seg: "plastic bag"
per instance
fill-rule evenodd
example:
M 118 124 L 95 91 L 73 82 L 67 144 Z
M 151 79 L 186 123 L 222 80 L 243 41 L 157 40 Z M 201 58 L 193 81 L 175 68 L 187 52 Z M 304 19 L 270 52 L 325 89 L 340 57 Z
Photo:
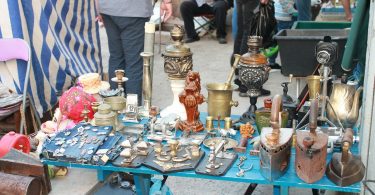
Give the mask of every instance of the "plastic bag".
M 250 29 L 250 36 L 262 36 L 263 38 L 263 47 L 266 48 L 273 46 L 277 44 L 273 37 L 275 34 L 277 30 L 277 22 L 275 16 L 274 3 L 273 1 L 269 1 L 269 3 L 265 5 L 264 4 L 260 4 L 259 8 L 259 12 L 256 13 L 253 18 L 251 22 Z

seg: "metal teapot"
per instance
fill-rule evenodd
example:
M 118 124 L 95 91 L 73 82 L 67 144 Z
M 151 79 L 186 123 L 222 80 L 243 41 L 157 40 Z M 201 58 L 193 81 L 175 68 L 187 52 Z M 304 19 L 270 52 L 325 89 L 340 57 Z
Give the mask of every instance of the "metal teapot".
M 360 105 L 360 95 L 363 90 L 363 86 L 356 89 L 356 82 L 350 82 L 350 81 L 346 84 L 339 82 L 333 82 L 332 92 L 329 98 L 331 106 L 327 106 L 327 115 L 328 119 L 334 123 L 335 125 L 339 126 L 339 119 L 342 124 L 344 128 L 352 128 L 356 122 L 358 118 Z M 336 111 L 337 117 L 336 117 L 334 112 Z

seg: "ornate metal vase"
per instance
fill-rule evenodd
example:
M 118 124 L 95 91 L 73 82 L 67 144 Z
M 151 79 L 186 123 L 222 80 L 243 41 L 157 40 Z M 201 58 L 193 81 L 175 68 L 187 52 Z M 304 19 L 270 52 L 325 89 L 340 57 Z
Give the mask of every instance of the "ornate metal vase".
M 318 99 L 311 99 L 310 120 L 309 124 L 310 130 L 308 131 L 297 131 L 297 142 L 296 153 L 295 166 L 296 172 L 299 177 L 300 178 L 307 183 L 313 183 L 321 179 L 325 173 L 326 163 L 327 150 L 328 136 L 322 132 L 316 132 L 317 125 L 318 111 Z
M 175 25 L 171 32 L 170 31 L 171 39 L 175 42 L 172 44 L 167 46 L 165 51 L 162 55 L 164 58 L 164 71 L 168 74 L 168 78 L 170 81 L 171 87 L 173 94 L 173 103 L 161 111 L 160 116 L 164 117 L 172 113 L 179 115 L 182 120 L 186 120 L 186 112 L 184 106 L 179 101 L 178 95 L 183 91 L 184 87 L 184 83 L 187 73 L 192 70 L 193 66 L 192 59 L 192 53 L 189 47 L 182 42 L 184 31 L 181 26 Z
M 256 109 L 256 105 L 257 99 L 261 94 L 261 90 L 263 85 L 268 79 L 270 68 L 267 64 L 267 59 L 264 55 L 260 53 L 260 49 L 262 45 L 262 37 L 258 36 L 250 36 L 247 43 L 249 48 L 249 52 L 242 56 L 238 65 L 239 75 L 239 79 L 248 89 L 247 93 L 250 98 L 250 103 L 251 105 L 248 111 L 243 114 L 242 118 L 242 122 L 247 122 L 249 121 L 254 122 L 254 113 Z
M 293 129 L 289 128 L 280 128 L 279 116 L 280 114 L 280 109 L 282 106 L 282 98 L 280 95 L 276 95 L 272 101 L 271 116 L 270 122 L 272 127 L 266 127 L 262 129 L 260 137 L 260 172 L 262 176 L 271 181 L 275 180 L 285 174 L 288 168 L 290 162 L 291 148 L 292 141 Z
M 176 25 L 173 28 L 170 33 L 171 37 L 174 42 L 173 44 L 167 46 L 165 51 L 162 55 L 164 58 L 164 70 L 168 75 L 168 79 L 174 79 L 185 80 L 187 73 L 193 68 L 192 57 L 192 53 L 189 47 L 182 42 L 184 34 L 183 27 Z

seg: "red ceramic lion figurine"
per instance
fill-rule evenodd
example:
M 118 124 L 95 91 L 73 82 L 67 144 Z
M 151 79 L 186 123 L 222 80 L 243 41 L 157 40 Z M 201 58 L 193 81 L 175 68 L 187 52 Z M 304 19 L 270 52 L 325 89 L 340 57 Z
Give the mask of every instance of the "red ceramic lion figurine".
M 200 76 L 198 72 L 189 71 L 186 78 L 184 91 L 179 95 L 179 100 L 185 107 L 185 108 L 187 115 L 187 120 L 180 122 L 179 127 L 181 130 L 188 131 L 192 130 L 196 132 L 201 131 L 204 129 L 202 122 L 199 120 L 199 116 L 198 105 L 203 103 L 204 102 L 204 98 L 202 94 L 200 94 L 201 89 L 200 80 Z

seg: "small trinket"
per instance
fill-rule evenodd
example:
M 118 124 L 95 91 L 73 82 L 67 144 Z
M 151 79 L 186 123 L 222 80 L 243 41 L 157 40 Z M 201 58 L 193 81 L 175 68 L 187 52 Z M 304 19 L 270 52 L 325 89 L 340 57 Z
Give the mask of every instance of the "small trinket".
M 200 149 L 199 145 L 195 144 L 194 143 L 191 147 L 191 156 L 194 158 L 196 158 L 200 156 Z
M 83 132 L 84 128 L 82 126 L 78 128 L 77 129 L 78 132 Z
M 224 120 L 225 124 L 224 122 L 224 129 L 227 130 L 231 129 L 232 127 L 232 121 L 231 117 L 225 117 Z
M 86 154 L 87 150 L 85 149 L 83 149 L 80 154 L 82 155 L 82 156 Z
M 240 162 L 237 165 L 237 166 L 239 170 L 240 171 L 236 173 L 237 178 L 238 177 L 242 177 L 244 176 L 246 171 L 250 171 L 253 167 L 253 164 L 251 164 L 249 168 L 242 168 L 243 165 L 247 158 L 246 156 L 243 156 L 239 157 Z

